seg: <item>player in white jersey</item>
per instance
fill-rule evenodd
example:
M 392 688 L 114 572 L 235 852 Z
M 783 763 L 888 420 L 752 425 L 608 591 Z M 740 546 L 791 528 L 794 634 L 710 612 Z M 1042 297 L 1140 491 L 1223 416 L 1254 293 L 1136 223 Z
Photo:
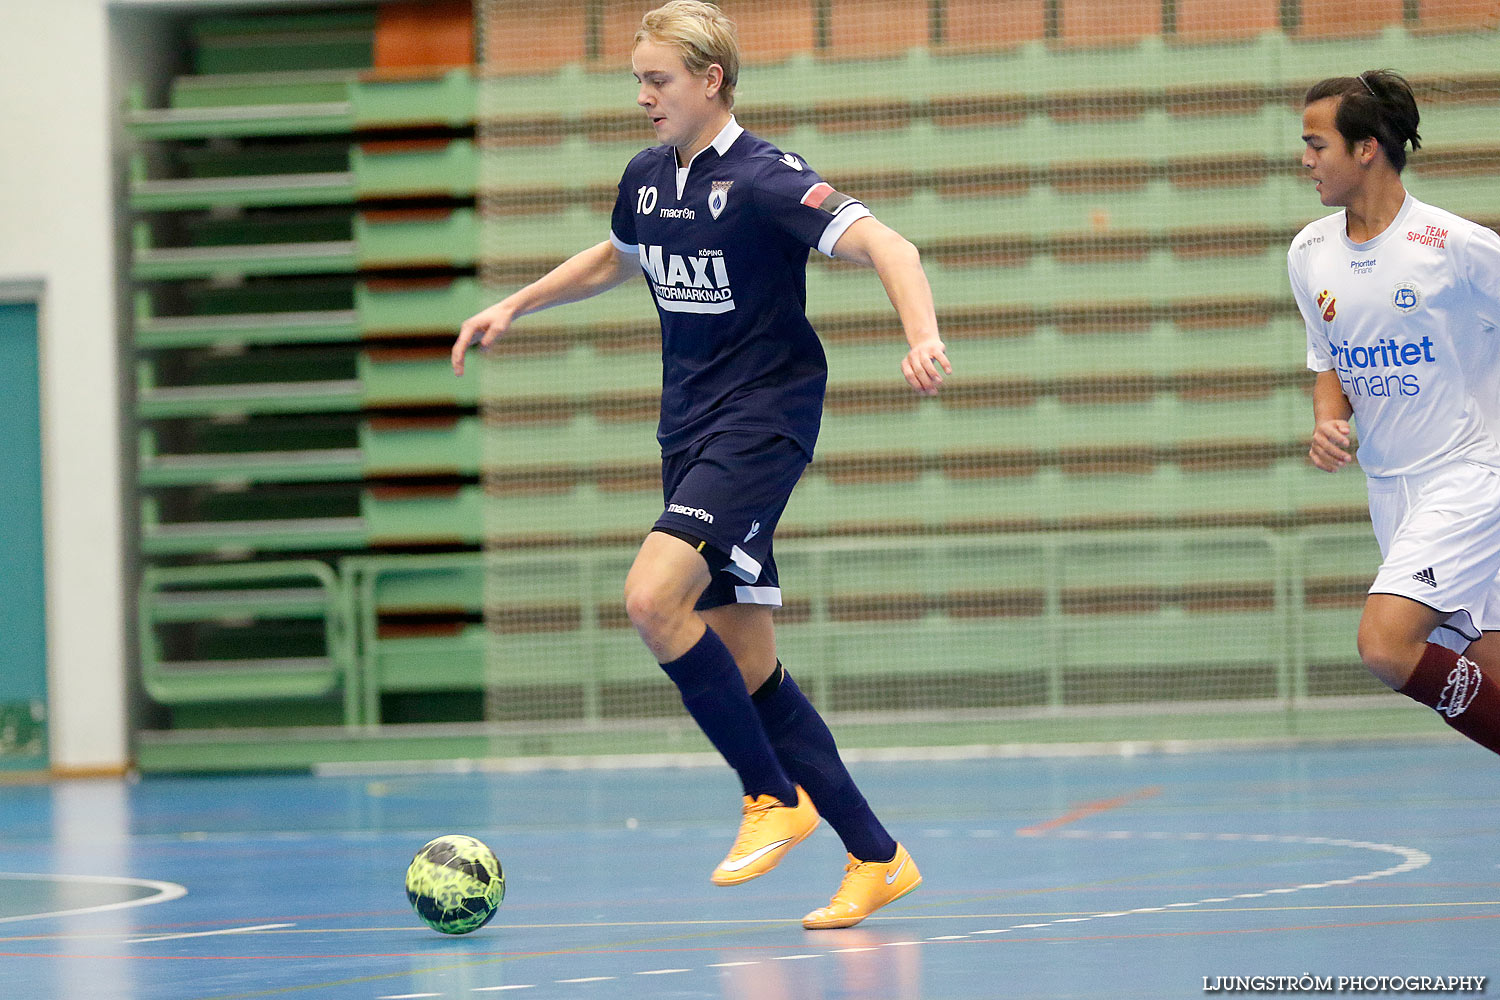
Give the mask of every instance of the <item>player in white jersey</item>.
M 1438 711 L 1447 724 L 1494 752 L 1500 752 L 1500 493 L 1500 440 L 1493 419 L 1493 361 L 1500 336 L 1500 239 L 1493 231 L 1412 198 L 1401 181 L 1408 144 L 1419 149 L 1419 113 L 1408 82 L 1391 70 L 1323 80 L 1307 92 L 1303 117 L 1304 158 L 1324 205 L 1343 209 L 1302 229 L 1288 251 L 1290 283 L 1307 328 L 1307 364 L 1315 373 L 1313 434 L 1309 456 L 1315 466 L 1331 473 L 1351 462 L 1351 418 L 1359 433 L 1358 462 L 1368 478 L 1370 513 L 1383 561 L 1368 595 L 1358 630 L 1358 651 L 1366 667 L 1388 686 Z

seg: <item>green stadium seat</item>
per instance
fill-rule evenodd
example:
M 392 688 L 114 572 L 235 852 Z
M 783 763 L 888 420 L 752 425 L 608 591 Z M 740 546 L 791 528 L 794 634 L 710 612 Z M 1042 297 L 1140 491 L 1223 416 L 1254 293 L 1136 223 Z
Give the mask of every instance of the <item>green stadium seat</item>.
M 247 556 L 258 552 L 343 551 L 363 549 L 370 544 L 370 537 L 363 519 L 357 516 L 338 516 L 227 521 L 165 521 L 159 516 L 157 499 L 144 495 L 141 499 L 141 552 L 150 558 L 190 555 L 230 555 Z
M 160 419 L 280 413 L 350 412 L 368 408 L 471 407 L 478 403 L 478 378 L 456 378 L 451 371 L 446 348 L 427 348 L 373 348 L 354 355 L 307 356 L 262 354 L 233 359 L 199 374 L 199 384 L 159 385 L 155 365 L 146 360 L 138 361 L 137 415 L 144 419 Z M 258 374 L 279 375 L 285 365 L 287 374 L 329 375 L 334 377 L 291 380 L 252 381 Z M 257 370 L 257 363 L 269 370 Z M 355 377 L 335 377 L 346 373 Z
M 359 379 L 333 379 L 270 383 L 249 383 L 230 385 L 155 386 L 147 376 L 138 382 L 136 413 L 142 419 L 197 418 L 229 417 L 253 414 L 278 413 L 355 411 L 361 408 L 363 398 Z
M 260 553 L 358 550 L 371 547 L 477 545 L 482 540 L 484 515 L 478 486 L 377 486 L 358 491 L 358 516 L 297 517 L 279 516 L 256 518 L 165 521 L 158 515 L 159 505 L 153 497 L 142 497 L 142 551 L 149 556 L 208 554 L 231 552 Z
M 442 346 L 434 348 L 374 348 L 360 352 L 357 361 L 357 369 L 362 391 L 362 403 L 364 407 L 471 406 L 478 402 L 478 378 L 456 378 L 451 368 L 448 349 Z
M 320 172 L 305 174 L 174 179 L 149 179 L 144 157 L 136 156 L 131 159 L 130 193 L 129 198 L 132 209 L 143 212 L 245 208 L 272 206 L 349 204 L 357 199 L 359 193 L 353 171 Z
M 285 700 L 322 701 L 340 695 L 345 725 L 359 723 L 360 695 L 353 657 L 352 629 L 343 585 L 326 564 L 314 560 L 181 568 L 145 567 L 139 591 L 139 635 L 143 684 L 150 697 L 164 704 Z M 187 628 L 188 641 L 163 635 L 174 627 Z M 287 622 L 308 624 L 302 632 L 285 628 Z
M 475 122 L 479 88 L 470 70 L 460 69 L 394 76 L 363 75 L 347 70 L 271 73 L 224 74 L 176 78 L 173 82 L 169 108 L 149 108 L 139 87 L 128 92 L 125 121 L 133 137 L 144 140 L 192 140 L 286 136 L 325 136 L 388 128 L 465 127 Z
M 303 449 L 272 451 L 193 454 L 176 453 L 164 454 L 156 452 L 153 433 L 142 430 L 137 466 L 137 484 L 142 487 L 165 487 L 252 483 L 280 483 L 351 480 L 360 478 L 364 471 L 360 449 Z
M 432 417 L 384 417 L 368 418 L 360 422 L 359 435 L 363 474 L 368 477 L 426 475 L 474 476 L 480 471 L 481 447 L 479 419 L 475 417 L 436 416 Z
M 153 247 L 152 227 L 143 221 L 136 224 L 133 275 L 139 281 L 200 279 L 221 280 L 238 276 L 298 275 L 398 268 L 473 267 L 479 255 L 479 225 L 473 209 L 370 210 L 343 218 L 318 214 L 250 219 L 227 225 L 196 220 L 189 227 L 192 245 Z
M 432 334 L 456 337 L 458 328 L 465 319 L 498 300 L 502 296 L 471 278 L 420 278 L 366 281 L 355 284 L 353 304 L 361 334 L 368 338 Z
M 179 76 L 171 81 L 168 107 L 185 112 L 192 109 L 276 107 L 306 105 L 345 104 L 348 100 L 348 86 L 358 75 L 358 70 L 335 69 L 292 72 L 259 72 Z M 138 93 L 132 101 L 139 109 L 141 97 Z
M 373 65 L 373 48 L 376 19 L 375 11 L 354 9 L 340 11 L 237 14 L 198 18 L 192 22 L 192 49 L 196 71 L 203 74 L 364 68 Z
M 449 554 L 345 557 L 339 569 L 350 591 L 356 611 L 360 686 L 363 696 L 362 717 L 368 724 L 381 722 L 381 693 L 482 689 L 484 682 L 485 628 L 474 621 L 484 606 L 484 557 L 476 551 Z M 382 624 L 382 619 L 398 615 L 405 624 Z
M 372 417 L 358 422 L 356 447 L 298 447 L 293 441 L 274 451 L 264 446 L 277 443 L 274 439 L 262 441 L 259 450 L 187 451 L 162 452 L 157 446 L 157 434 L 149 428 L 141 431 L 136 480 L 143 488 L 218 484 L 350 481 L 364 479 L 439 475 L 477 476 L 480 465 L 480 437 L 477 417 Z
M 483 624 L 436 623 L 423 625 L 399 626 L 383 629 L 370 654 L 364 681 L 372 697 L 365 705 L 366 717 L 377 723 L 382 721 L 378 698 L 380 694 L 447 691 L 476 691 L 485 688 L 487 632 Z
M 362 143 L 351 150 L 350 166 L 355 178 L 356 193 L 362 198 L 380 198 L 426 196 L 436 195 L 459 198 L 475 195 L 479 165 L 474 143 L 468 139 L 439 140 L 396 140 Z
M 349 148 L 347 170 L 299 174 L 150 179 L 143 156 L 131 159 L 130 204 L 138 211 L 173 211 L 282 206 L 351 204 L 361 199 L 413 198 L 438 196 L 460 198 L 474 195 L 478 176 L 478 164 L 472 140 L 461 139 L 371 141 Z
M 389 486 L 368 488 L 361 492 L 360 506 L 363 523 L 367 526 L 370 543 L 375 546 L 418 545 L 477 545 L 482 541 L 485 516 L 480 487 L 467 485 L 439 486 Z

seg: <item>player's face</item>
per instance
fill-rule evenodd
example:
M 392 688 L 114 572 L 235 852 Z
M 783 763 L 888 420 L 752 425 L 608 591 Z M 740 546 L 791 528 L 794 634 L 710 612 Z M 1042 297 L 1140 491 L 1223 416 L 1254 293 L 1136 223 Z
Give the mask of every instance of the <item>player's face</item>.
M 632 54 L 633 73 L 640 85 L 637 102 L 647 113 L 659 141 L 696 152 L 704 132 L 713 124 L 722 107 L 708 78 L 690 74 L 677 48 L 647 39 L 637 45 Z
M 1363 183 L 1365 170 L 1334 123 L 1339 98 L 1329 97 L 1313 102 L 1304 109 L 1302 139 L 1305 146 L 1301 164 L 1309 170 L 1323 205 L 1331 207 L 1348 206 L 1353 195 Z

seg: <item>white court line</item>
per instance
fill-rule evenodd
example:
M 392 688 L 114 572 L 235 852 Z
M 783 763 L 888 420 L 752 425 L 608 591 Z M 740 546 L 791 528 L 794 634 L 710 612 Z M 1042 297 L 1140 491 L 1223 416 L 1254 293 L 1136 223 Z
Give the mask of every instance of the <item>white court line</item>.
M 149 936 L 126 939 L 124 943 L 131 944 L 233 934 L 246 933 L 265 930 L 279 929 L 293 927 L 295 923 L 275 923 L 269 924 L 220 929 L 208 931 L 194 932 Z
M 1006 927 L 975 930 L 965 934 L 943 935 L 921 940 L 896 940 L 879 944 L 831 949 L 826 952 L 770 956 L 771 960 L 786 961 L 809 959 L 835 954 L 866 952 L 886 948 L 919 947 L 928 942 L 958 941 L 981 935 L 994 935 L 1145 914 L 1176 913 L 1207 905 L 1320 889 L 1389 877 L 1422 868 L 1433 860 L 1426 852 L 1404 846 L 1318 837 L 1282 836 L 1267 834 L 1226 834 L 1158 832 L 1062 830 L 1049 835 L 1076 839 L 1216 841 L 1326 846 L 1378 852 L 1397 855 L 1402 861 L 1389 867 L 1335 880 L 1269 888 L 1262 891 L 1176 902 L 1119 911 L 1106 911 L 1039 922 L 1014 924 Z M 552 981 L 557 984 L 589 983 L 616 980 L 619 976 L 596 976 Z M 758 965 L 759 961 L 727 961 L 706 965 L 712 970 Z M 695 971 L 688 969 L 642 970 L 633 974 L 645 976 Z M 474 991 L 532 988 L 519 985 L 507 987 L 486 987 Z M 414 994 L 407 997 L 440 996 L 436 994 Z
M 535 984 L 515 984 L 490 987 L 478 987 L 473 989 L 472 992 L 492 992 L 535 988 Z
M 186 895 L 187 889 L 181 885 L 169 882 L 128 877 L 0 872 L 0 880 L 22 880 L 134 886 L 156 890 L 156 895 L 106 904 L 40 913 L 15 915 L 0 918 L 0 923 L 89 914 L 116 910 L 171 901 Z

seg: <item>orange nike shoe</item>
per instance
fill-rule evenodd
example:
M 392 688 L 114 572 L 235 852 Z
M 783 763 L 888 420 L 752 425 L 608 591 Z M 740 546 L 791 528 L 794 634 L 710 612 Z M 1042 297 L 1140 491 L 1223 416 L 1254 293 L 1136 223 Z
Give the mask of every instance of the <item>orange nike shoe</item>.
M 770 795 L 761 795 L 752 800 L 749 796 L 744 796 L 743 817 L 739 833 L 730 851 L 711 875 L 714 884 L 725 886 L 740 884 L 764 874 L 775 867 L 790 848 L 805 839 L 819 825 L 820 819 L 807 794 L 798 786 L 796 806 L 788 806 Z
M 906 849 L 898 843 L 894 857 L 888 862 L 861 861 L 850 855 L 843 882 L 828 905 L 808 913 L 803 919 L 803 926 L 808 929 L 828 929 L 852 927 L 880 908 L 903 897 L 917 888 L 922 883 L 922 877 Z

